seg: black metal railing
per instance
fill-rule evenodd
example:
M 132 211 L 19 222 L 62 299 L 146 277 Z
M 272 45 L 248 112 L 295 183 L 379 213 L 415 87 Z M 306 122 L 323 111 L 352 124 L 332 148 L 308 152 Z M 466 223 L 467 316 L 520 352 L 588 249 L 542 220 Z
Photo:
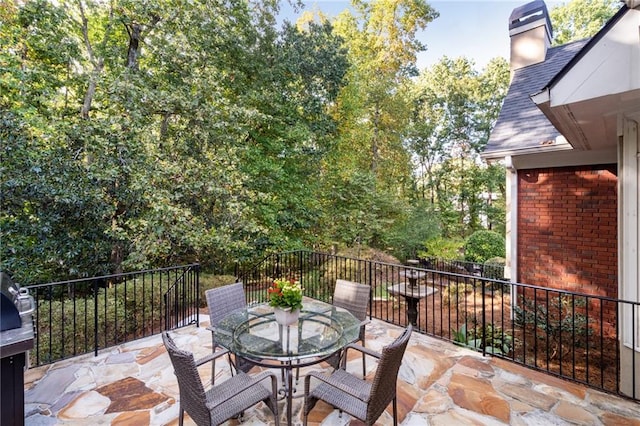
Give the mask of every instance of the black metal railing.
M 504 264 L 488 263 L 482 263 L 453 259 L 446 259 L 435 257 L 426 257 L 421 259 L 420 260 L 420 267 L 431 270 L 456 273 L 467 275 L 472 275 L 486 278 L 497 279 L 504 279 Z
M 28 288 L 35 301 L 34 324 L 36 337 L 30 355 L 30 364 L 37 366 L 92 352 L 97 355 L 99 350 L 158 333 L 163 330 L 199 322 L 198 310 L 199 302 L 199 264 L 82 279 L 30 286 Z
M 608 392 L 639 400 L 636 365 L 640 363 L 638 334 L 640 303 L 498 280 L 486 277 L 496 271 L 469 273 L 468 265 L 464 265 L 464 271 L 455 272 L 385 263 L 309 251 L 294 251 L 268 256 L 256 265 L 239 269 L 238 278 L 244 282 L 249 303 L 266 301 L 266 290 L 275 277 L 295 277 L 301 281 L 305 295 L 327 301 L 331 300 L 336 279 L 344 279 L 369 284 L 371 288 L 370 316 L 397 325 L 407 325 L 414 304 L 413 320 L 417 331 L 511 361 L 536 370 Z M 451 263 L 432 261 L 431 266 L 452 267 Z M 629 332 L 623 336 L 620 331 L 622 319 L 629 328 Z M 621 377 L 621 364 L 624 359 L 626 377 Z M 411 287 L 412 280 L 420 287 Z

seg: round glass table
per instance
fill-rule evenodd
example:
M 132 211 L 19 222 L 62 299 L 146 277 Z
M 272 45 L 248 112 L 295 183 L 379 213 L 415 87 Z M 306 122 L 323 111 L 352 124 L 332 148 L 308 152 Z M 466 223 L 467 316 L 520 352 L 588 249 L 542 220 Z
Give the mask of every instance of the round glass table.
M 317 300 L 304 298 L 298 322 L 290 326 L 282 326 L 276 322 L 272 307 L 267 304 L 261 304 L 234 311 L 221 320 L 214 331 L 217 343 L 239 356 L 246 358 L 257 365 L 269 368 L 280 368 L 283 372 L 283 387 L 281 391 L 287 401 L 287 422 L 291 425 L 292 407 L 292 400 L 295 389 L 293 385 L 293 369 L 318 363 L 328 358 L 358 338 L 361 322 L 346 310 Z

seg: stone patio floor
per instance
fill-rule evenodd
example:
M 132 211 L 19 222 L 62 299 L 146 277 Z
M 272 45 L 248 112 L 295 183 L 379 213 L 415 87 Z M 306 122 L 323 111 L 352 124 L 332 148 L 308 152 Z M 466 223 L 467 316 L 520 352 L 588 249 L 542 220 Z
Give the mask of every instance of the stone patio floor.
M 640 425 L 640 404 L 533 371 L 508 362 L 482 355 L 470 350 L 414 332 L 403 361 L 398 380 L 398 405 L 399 423 L 406 426 L 445 425 Z M 162 343 L 160 334 L 101 351 L 97 358 L 90 354 L 25 371 L 25 405 L 26 425 L 177 425 L 179 392 L 171 363 Z M 180 346 L 195 353 L 196 359 L 211 352 L 211 337 L 204 321 L 200 327 L 190 326 L 172 332 L 172 336 Z M 400 333 L 402 329 L 374 319 L 367 327 L 367 346 L 377 351 L 390 342 Z M 319 402 L 309 416 L 309 425 L 361 425 L 344 413 L 341 417 L 325 404 Z M 228 425 L 274 425 L 270 411 L 262 403 L 245 412 L 242 422 L 231 420 Z M 347 370 L 361 374 L 361 357 L 352 351 Z M 227 364 L 219 361 L 216 365 L 216 381 L 225 379 L 230 372 Z M 293 410 L 293 424 L 302 424 L 300 410 L 303 398 L 295 398 Z M 376 424 L 392 426 L 391 405 Z M 206 386 L 211 376 L 210 363 L 199 368 Z M 373 359 L 367 358 L 368 375 L 372 375 L 376 366 Z M 310 369 L 329 369 L 324 363 L 301 370 L 301 374 Z M 279 405 L 282 421 L 286 411 L 282 400 Z M 185 425 L 194 425 L 193 421 L 186 415 Z M 298 385 L 299 395 L 304 386 L 302 380 Z

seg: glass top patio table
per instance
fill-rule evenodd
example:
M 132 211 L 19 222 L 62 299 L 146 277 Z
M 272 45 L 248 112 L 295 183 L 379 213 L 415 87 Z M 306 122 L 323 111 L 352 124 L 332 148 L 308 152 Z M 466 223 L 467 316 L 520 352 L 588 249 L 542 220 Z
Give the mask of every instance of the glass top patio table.
M 361 322 L 348 311 L 314 299 L 304 298 L 303 305 L 297 323 L 289 326 L 282 326 L 276 322 L 273 308 L 266 304 L 253 305 L 230 313 L 218 323 L 214 330 L 217 343 L 234 353 L 243 357 L 255 364 L 269 368 L 280 368 L 283 373 L 283 387 L 280 391 L 287 400 L 287 424 L 292 425 L 292 398 L 296 390 L 293 384 L 293 369 L 318 363 L 324 360 L 358 338 Z
M 215 328 L 216 342 L 236 354 L 250 359 L 263 366 L 272 366 L 274 360 L 279 364 L 295 361 L 298 366 L 316 363 L 330 356 L 358 338 L 361 322 L 346 310 L 317 300 L 305 298 L 297 324 L 282 326 L 276 323 L 273 308 L 266 304 L 261 304 L 234 311 L 225 317 Z

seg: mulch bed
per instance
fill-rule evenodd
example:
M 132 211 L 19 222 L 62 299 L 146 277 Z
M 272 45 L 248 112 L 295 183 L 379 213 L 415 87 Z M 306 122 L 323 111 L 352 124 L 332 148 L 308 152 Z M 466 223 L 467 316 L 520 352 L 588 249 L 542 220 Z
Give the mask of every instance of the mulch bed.
M 504 299 L 500 297 L 485 297 L 484 304 L 486 311 L 490 312 L 485 321 L 501 327 L 503 331 L 513 337 L 512 349 L 504 358 L 514 360 L 518 363 L 583 383 L 593 387 L 615 392 L 618 387 L 618 367 L 619 362 L 618 343 L 614 337 L 589 335 L 588 340 L 576 338 L 569 333 L 558 335 L 555 340 L 547 337 L 545 332 L 530 325 L 525 329 L 516 326 L 511 322 L 509 296 L 505 295 Z M 420 301 L 418 309 L 418 330 L 428 335 L 453 341 L 466 319 L 468 330 L 481 323 L 482 298 L 471 294 L 460 298 L 454 303 L 443 302 L 442 291 L 437 292 Z M 406 304 L 403 299 L 373 300 L 373 316 L 401 326 L 407 326 Z M 578 343 L 575 347 L 570 344 L 575 339 Z

